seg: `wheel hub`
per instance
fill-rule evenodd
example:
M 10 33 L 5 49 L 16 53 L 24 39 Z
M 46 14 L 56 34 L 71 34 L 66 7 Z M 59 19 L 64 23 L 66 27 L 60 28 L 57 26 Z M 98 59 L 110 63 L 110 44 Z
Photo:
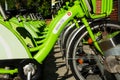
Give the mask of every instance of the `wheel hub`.
M 26 75 L 28 75 L 29 71 L 33 76 L 35 73 L 36 69 L 34 64 L 30 63 L 28 64 L 23 67 L 24 73 Z

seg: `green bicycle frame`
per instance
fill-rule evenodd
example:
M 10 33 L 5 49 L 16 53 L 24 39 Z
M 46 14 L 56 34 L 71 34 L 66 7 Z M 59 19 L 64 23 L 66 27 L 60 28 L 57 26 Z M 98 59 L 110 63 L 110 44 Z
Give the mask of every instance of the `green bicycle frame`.
M 102 13 L 98 14 L 95 13 L 96 9 L 96 0 L 91 0 L 92 2 L 93 11 L 92 12 L 88 9 L 88 5 L 86 3 L 87 0 L 76 0 L 75 2 L 74 0 L 74 5 L 70 6 L 68 5 L 70 3 L 66 3 L 68 4 L 65 7 L 67 7 L 67 9 L 64 9 L 64 6 L 58 13 L 58 14 L 51 22 L 48 27 L 48 31 L 46 35 L 45 36 L 41 36 L 41 38 L 44 37 L 44 38 L 41 45 L 37 45 L 37 43 L 36 43 L 37 46 L 27 49 L 29 48 L 27 47 L 25 42 L 21 37 L 21 36 L 17 34 L 14 30 L 13 28 L 12 30 L 12 26 L 14 26 L 14 28 L 16 28 L 15 26 L 21 25 L 18 23 L 19 22 L 14 21 L 14 19 L 9 22 L 10 21 L 3 22 L 5 21 L 0 22 L 2 24 L 8 27 L 12 33 L 14 33 L 15 37 L 16 35 L 17 37 L 21 42 L 26 50 L 28 55 L 29 55 L 29 58 L 32 58 L 36 60 L 40 63 L 44 62 L 43 61 L 49 53 L 54 46 L 54 45 L 56 42 L 62 31 L 69 22 L 75 20 L 77 18 L 81 19 L 81 22 L 85 25 L 88 32 L 91 38 L 92 39 L 95 46 L 101 53 L 102 54 L 103 54 L 96 40 L 95 36 L 94 36 L 90 26 L 87 20 L 87 18 L 95 19 L 98 18 L 103 18 L 109 16 L 112 11 L 112 6 L 113 0 L 102 0 L 102 5 L 101 3 L 102 9 L 101 7 L 101 12 Z M 33 38 L 37 38 L 36 37 L 40 38 L 40 36 L 37 36 L 33 28 L 28 28 L 29 24 L 29 22 L 23 22 L 20 24 L 23 26 L 30 32 Z M 7 71 L 9 70 L 5 71 L 5 69 L 0 69 L 1 70 L 0 73 L 7 73 L 12 74 L 18 71 L 15 69 L 16 70 Z M 32 52 L 38 52 L 33 56 L 32 57 Z M 40 42 L 41 44 L 41 41 L 38 41 L 39 44 Z M 37 29 L 36 32 L 38 31 Z M 36 41 L 34 41 L 36 42 L 38 42 Z
M 111 8 L 110 6 L 112 6 L 112 1 L 113 0 L 102 0 L 104 4 L 104 1 L 107 2 L 105 1 L 110 2 L 105 5 L 109 4 L 109 6 L 108 6 L 106 6 L 110 8 L 108 9 L 110 10 L 106 10 L 106 14 L 105 11 L 104 11 L 106 8 L 105 6 L 105 9 L 102 9 L 104 12 L 104 14 L 102 11 L 102 13 L 98 15 L 96 14 L 92 14 L 88 11 L 87 6 L 85 3 L 85 0 L 76 0 L 75 2 L 74 0 L 74 4 L 73 6 L 68 8 L 68 10 L 62 10 L 56 18 L 54 18 L 48 27 L 50 27 L 49 31 L 46 37 L 46 39 L 42 46 L 42 47 L 39 51 L 34 57 L 34 59 L 36 59 L 39 63 L 43 63 L 42 62 L 48 54 L 53 47 L 59 36 L 61 32 L 68 23 L 70 21 L 74 19 L 74 17 L 80 18 L 84 25 L 85 25 L 88 32 L 90 36 L 94 42 L 94 44 L 98 50 L 102 53 L 102 52 L 96 40 L 94 35 L 93 34 L 88 22 L 86 18 L 84 17 L 87 16 L 90 18 L 96 19 L 97 18 L 102 18 L 107 16 L 110 15 L 111 11 L 112 11 L 112 7 Z M 94 5 L 95 4 L 95 0 L 93 0 Z M 102 8 L 104 8 L 103 6 Z

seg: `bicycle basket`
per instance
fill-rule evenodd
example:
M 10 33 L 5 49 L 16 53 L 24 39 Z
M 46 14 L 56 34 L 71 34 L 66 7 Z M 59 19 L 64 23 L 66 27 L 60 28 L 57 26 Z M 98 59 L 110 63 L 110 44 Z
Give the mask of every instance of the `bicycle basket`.
M 107 16 L 109 16 L 112 11 L 113 5 L 113 0 L 81 0 L 84 2 L 82 3 L 86 3 L 84 5 L 86 9 L 87 13 L 89 10 L 89 14 L 91 18 L 97 18 Z
M 104 14 L 109 15 L 110 14 L 112 10 L 113 0 L 92 0 L 93 6 L 93 12 L 96 14 Z

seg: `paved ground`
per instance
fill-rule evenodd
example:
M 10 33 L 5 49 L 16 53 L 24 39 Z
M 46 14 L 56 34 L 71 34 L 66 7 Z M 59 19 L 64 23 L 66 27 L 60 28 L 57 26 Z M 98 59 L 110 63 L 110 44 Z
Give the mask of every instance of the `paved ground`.
M 47 58 L 45 62 L 44 73 L 45 71 L 44 76 L 44 80 L 75 80 L 70 71 L 67 73 L 67 71 L 64 60 L 62 58 L 62 53 L 61 55 L 59 46 L 56 45 L 54 48 L 54 52 L 50 54 Z

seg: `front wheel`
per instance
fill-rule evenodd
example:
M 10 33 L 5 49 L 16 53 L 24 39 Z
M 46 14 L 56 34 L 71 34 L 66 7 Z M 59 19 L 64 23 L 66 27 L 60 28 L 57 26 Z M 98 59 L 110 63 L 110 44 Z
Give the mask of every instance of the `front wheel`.
M 100 55 L 98 50 L 96 50 L 96 49 L 92 43 L 91 39 L 86 28 L 83 28 L 75 37 L 71 44 L 69 44 L 70 48 L 68 50 L 69 55 L 68 60 L 71 70 L 74 75 L 76 79 L 77 80 L 116 80 L 115 75 L 107 71 L 104 67 L 104 56 Z M 109 35 L 113 34 L 117 32 L 120 32 L 120 25 L 111 23 L 112 22 L 104 22 L 96 21 L 98 22 L 94 22 L 94 24 L 90 24 L 92 31 L 98 42 L 98 43 L 103 40 L 103 39 Z

